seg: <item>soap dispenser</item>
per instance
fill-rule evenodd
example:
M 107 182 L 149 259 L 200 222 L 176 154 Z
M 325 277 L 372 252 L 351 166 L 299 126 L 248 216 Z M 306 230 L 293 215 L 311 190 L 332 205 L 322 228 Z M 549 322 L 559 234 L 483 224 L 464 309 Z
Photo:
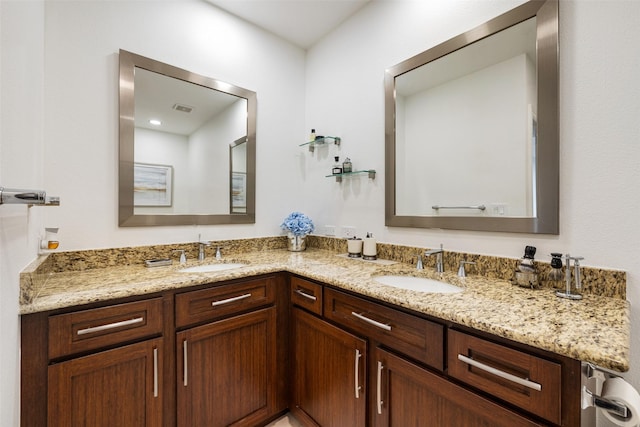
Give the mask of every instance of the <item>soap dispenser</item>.
M 366 237 L 363 243 L 362 258 L 365 260 L 377 260 L 377 246 L 376 241 L 371 233 L 367 233 Z

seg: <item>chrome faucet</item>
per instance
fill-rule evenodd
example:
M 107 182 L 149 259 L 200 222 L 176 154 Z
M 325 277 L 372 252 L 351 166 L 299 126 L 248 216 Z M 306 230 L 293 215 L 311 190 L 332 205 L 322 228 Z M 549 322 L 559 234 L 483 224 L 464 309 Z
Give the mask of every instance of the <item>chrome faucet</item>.
M 557 291 L 556 294 L 559 297 L 565 298 L 573 300 L 578 300 L 582 299 L 582 295 L 578 293 L 572 293 L 571 266 L 571 260 L 575 261 L 574 262 L 574 271 L 575 289 L 580 291 L 582 287 L 581 282 L 581 278 L 580 261 L 584 259 L 584 257 L 571 257 L 568 253 L 565 256 L 565 277 L 566 287 L 565 292 Z
M 423 270 L 424 268 L 423 264 L 422 255 L 418 255 L 417 257 L 416 268 L 418 270 Z
M 201 261 L 205 260 L 206 256 L 205 248 L 206 246 L 210 246 L 210 242 L 204 242 L 201 240 L 201 236 L 199 233 L 198 238 L 198 243 L 199 247 L 198 260 Z
M 465 266 L 467 264 L 475 265 L 477 263 L 463 260 L 461 260 L 459 266 L 458 273 L 457 273 L 459 277 L 466 277 L 466 273 Z
M 443 255 L 444 251 L 443 248 L 443 244 L 440 244 L 440 248 L 431 250 L 425 252 L 425 256 L 428 257 L 432 255 L 437 255 L 435 270 L 436 272 L 441 273 L 444 271 L 443 262 Z

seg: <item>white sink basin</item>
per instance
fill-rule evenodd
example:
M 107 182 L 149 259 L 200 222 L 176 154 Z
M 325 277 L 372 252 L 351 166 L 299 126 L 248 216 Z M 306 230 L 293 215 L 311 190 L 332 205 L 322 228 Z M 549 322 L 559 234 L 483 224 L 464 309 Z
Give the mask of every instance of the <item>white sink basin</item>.
M 178 270 L 178 272 L 189 273 L 198 273 L 215 272 L 233 269 L 245 266 L 247 264 L 239 263 L 218 263 L 220 264 L 215 264 L 201 265 L 185 268 Z
M 375 277 L 374 280 L 380 283 L 397 288 L 428 293 L 454 293 L 463 292 L 463 288 L 440 281 L 432 279 L 408 276 L 394 275 L 383 276 Z

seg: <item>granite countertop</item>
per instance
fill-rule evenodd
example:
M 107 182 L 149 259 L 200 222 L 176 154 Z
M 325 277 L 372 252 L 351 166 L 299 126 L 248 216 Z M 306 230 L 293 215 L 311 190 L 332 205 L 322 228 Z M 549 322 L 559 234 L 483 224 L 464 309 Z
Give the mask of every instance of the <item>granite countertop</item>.
M 114 266 L 83 271 L 50 273 L 36 282 L 41 284 L 32 288 L 20 307 L 20 314 L 26 314 L 114 299 L 281 271 L 287 271 L 447 321 L 453 322 L 538 348 L 620 372 L 629 370 L 630 310 L 629 302 L 623 299 L 590 295 L 585 295 L 581 302 L 558 298 L 551 289 L 532 290 L 518 287 L 505 280 L 489 279 L 471 275 L 461 279 L 453 272 L 446 272 L 441 276 L 429 269 L 418 271 L 411 265 L 400 263 L 386 265 L 341 257 L 329 250 L 309 248 L 304 252 L 291 252 L 281 249 L 242 253 L 242 255 L 225 257 L 222 262 L 240 262 L 248 264 L 242 268 L 206 273 L 186 273 L 177 271 L 186 266 L 175 265 L 164 267 L 147 268 L 142 265 Z M 385 274 L 405 274 L 438 279 L 466 288 L 463 292 L 451 294 L 424 293 L 394 288 L 376 282 L 373 277 Z M 37 274 L 37 262 L 21 273 L 27 276 Z M 187 266 L 220 262 L 210 258 L 202 262 L 190 261 Z

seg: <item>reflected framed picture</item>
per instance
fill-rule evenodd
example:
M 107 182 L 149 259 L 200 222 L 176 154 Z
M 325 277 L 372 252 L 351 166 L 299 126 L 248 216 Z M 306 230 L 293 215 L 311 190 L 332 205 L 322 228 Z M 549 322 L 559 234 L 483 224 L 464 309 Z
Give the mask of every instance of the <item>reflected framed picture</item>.
M 246 173 L 242 172 L 232 172 L 231 177 L 231 213 L 246 213 Z
M 134 163 L 134 206 L 145 207 L 168 207 L 172 206 L 172 199 L 173 167 L 168 165 L 163 165 L 140 163 Z

